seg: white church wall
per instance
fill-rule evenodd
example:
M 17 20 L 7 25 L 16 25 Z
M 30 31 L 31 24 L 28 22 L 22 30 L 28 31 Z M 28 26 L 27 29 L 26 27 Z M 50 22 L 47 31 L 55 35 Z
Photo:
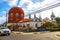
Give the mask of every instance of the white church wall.
M 36 23 L 37 23 L 37 27 L 40 27 L 41 26 L 41 22 L 22 22 L 24 23 L 20 23 L 20 25 L 22 25 L 23 27 L 23 25 L 27 26 L 28 23 L 30 26 L 31 27 L 36 28 Z

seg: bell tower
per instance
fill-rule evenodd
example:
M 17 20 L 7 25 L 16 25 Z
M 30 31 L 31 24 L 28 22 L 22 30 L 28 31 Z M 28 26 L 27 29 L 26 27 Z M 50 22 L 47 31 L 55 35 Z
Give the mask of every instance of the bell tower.
M 53 10 L 51 16 L 51 21 L 54 22 L 56 22 L 54 12 L 53 14 Z
M 55 20 L 55 16 L 52 10 L 51 19 L 51 20 Z

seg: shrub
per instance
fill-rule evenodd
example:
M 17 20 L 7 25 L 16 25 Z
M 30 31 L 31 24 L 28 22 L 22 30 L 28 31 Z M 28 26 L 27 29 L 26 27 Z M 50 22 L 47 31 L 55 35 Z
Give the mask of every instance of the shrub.
M 50 29 L 46 29 L 49 31 L 59 31 L 59 28 L 48 28 Z

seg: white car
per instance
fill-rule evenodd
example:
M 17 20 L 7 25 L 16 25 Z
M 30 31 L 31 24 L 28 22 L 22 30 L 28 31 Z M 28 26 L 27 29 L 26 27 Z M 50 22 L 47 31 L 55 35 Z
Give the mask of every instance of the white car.
M 7 34 L 5 35 L 10 35 L 11 32 L 10 29 L 9 29 L 6 27 L 0 27 L 0 35 Z

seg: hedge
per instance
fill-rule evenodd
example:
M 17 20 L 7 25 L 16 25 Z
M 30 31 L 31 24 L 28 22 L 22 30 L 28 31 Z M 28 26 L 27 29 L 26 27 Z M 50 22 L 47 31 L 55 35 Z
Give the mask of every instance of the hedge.
M 59 31 L 59 28 L 48 28 L 50 29 L 45 29 L 48 31 Z

